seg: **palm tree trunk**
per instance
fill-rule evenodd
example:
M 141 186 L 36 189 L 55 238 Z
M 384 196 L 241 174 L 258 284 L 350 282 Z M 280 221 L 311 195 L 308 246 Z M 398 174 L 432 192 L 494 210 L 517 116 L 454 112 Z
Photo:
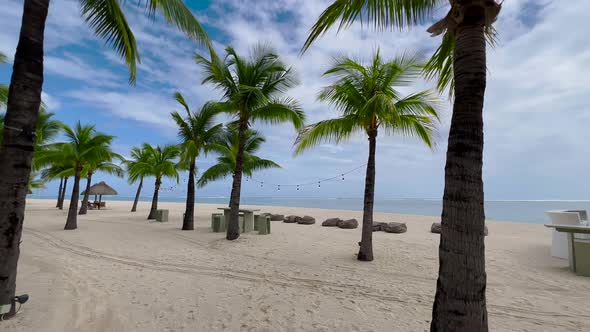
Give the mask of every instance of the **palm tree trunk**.
M 439 274 L 430 331 L 487 331 L 486 284 L 484 236 L 485 217 L 484 212 L 484 197 L 482 176 L 483 140 L 483 110 L 486 81 L 486 48 L 483 24 L 483 9 L 477 8 L 466 12 L 464 21 L 457 30 L 454 60 L 455 98 L 448 142 L 442 217 L 442 230 L 439 248 Z
M 375 161 L 376 145 L 377 129 L 375 129 L 369 133 L 369 152 L 366 173 L 363 214 L 362 235 L 359 252 L 356 258 L 361 261 L 373 261 L 372 235 L 374 195 L 375 181 Z
M 15 295 L 17 268 L 27 192 L 35 141 L 35 126 L 41 101 L 41 94 L 43 82 L 43 49 L 45 24 L 50 0 L 25 0 L 21 25 L 21 29 L 14 62 L 5 117 L 3 142 L 0 151 L 0 189 L 0 224 L 0 305 L 12 304 Z M 13 304 L 9 313 L 4 315 L 3 319 L 15 315 L 15 309 Z
M 138 202 L 142 188 L 143 184 L 143 177 L 141 177 L 135 197 L 134 202 L 132 207 L 131 212 L 136 212 Z
M 60 194 L 59 203 L 58 207 L 61 211 L 63 208 L 63 206 L 65 198 L 67 188 L 67 184 L 69 176 L 64 178 L 64 183 L 62 192 Z
M 64 177 L 60 177 L 60 182 L 58 190 L 57 200 L 56 204 L 56 208 L 59 207 L 60 197 L 61 199 L 61 194 L 63 187 L 63 185 Z
M 89 191 L 91 184 L 92 176 L 92 172 L 88 172 L 86 188 L 83 200 L 78 215 L 83 215 L 87 214 L 89 195 Z
M 73 187 L 71 197 L 67 219 L 66 224 L 64 228 L 66 230 L 72 230 L 77 228 L 77 215 L 79 195 L 79 186 L 81 174 L 82 167 L 79 162 L 76 166 L 76 168 Z
M 194 181 L 195 165 L 195 158 L 191 162 L 189 169 L 189 177 L 188 181 L 186 206 L 182 230 L 194 230 L 194 216 L 195 194 L 195 185 Z
M 234 240 L 239 238 L 239 209 L 243 168 L 243 164 L 244 150 L 246 138 L 246 132 L 248 128 L 248 124 L 247 119 L 241 119 L 239 126 L 239 137 L 238 150 L 236 158 L 236 165 L 233 176 L 232 191 L 231 190 L 229 209 L 230 207 L 230 213 L 226 236 L 227 240 Z
M 152 219 L 156 219 L 156 214 L 158 202 L 158 198 L 159 190 L 161 183 L 161 182 L 160 178 L 156 178 L 154 192 L 150 211 L 147 219 L 149 220 Z

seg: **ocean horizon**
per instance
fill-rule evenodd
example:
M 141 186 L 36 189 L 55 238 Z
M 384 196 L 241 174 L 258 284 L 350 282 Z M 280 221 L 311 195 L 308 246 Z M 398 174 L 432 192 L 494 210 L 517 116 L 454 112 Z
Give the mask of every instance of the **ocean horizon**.
M 549 210 L 572 209 L 590 210 L 590 200 L 486 200 L 485 205 L 486 220 L 540 224 L 548 223 L 549 219 L 544 213 Z M 241 205 L 278 206 L 363 211 L 363 197 L 357 198 L 277 197 L 241 197 Z M 433 216 L 440 216 L 442 211 L 442 200 L 433 198 L 383 198 L 374 200 L 374 211 L 379 212 L 418 215 Z M 216 196 L 218 197 L 196 197 L 197 203 L 218 204 L 225 204 L 229 203 L 229 197 Z M 186 198 L 178 196 L 161 196 L 158 201 L 165 202 L 185 202 Z M 135 197 L 117 196 L 102 198 L 106 201 L 133 201 Z M 29 198 L 44 199 L 56 199 L 55 195 L 33 195 Z M 139 201 L 151 202 L 152 196 L 142 196 Z

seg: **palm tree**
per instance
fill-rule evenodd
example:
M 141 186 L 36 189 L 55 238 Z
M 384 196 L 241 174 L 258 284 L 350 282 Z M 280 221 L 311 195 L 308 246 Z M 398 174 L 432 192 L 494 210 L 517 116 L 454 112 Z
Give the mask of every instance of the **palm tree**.
M 210 149 L 211 144 L 215 141 L 223 129 L 223 124 L 214 124 L 215 116 L 219 113 L 217 109 L 208 104 L 203 107 L 200 112 L 191 112 L 181 93 L 176 92 L 174 96 L 177 102 L 185 109 L 186 113 L 185 117 L 176 112 L 172 112 L 171 115 L 179 128 L 178 135 L 181 141 L 182 157 L 188 167 L 189 175 L 187 187 L 187 192 L 186 207 L 183 222 L 182 230 L 194 230 L 195 182 L 196 159 L 202 152 L 207 153 Z
M 15 293 L 17 264 L 19 252 L 18 246 L 21 236 L 28 179 L 31 171 L 32 147 L 35 142 L 30 132 L 35 123 L 40 107 L 43 76 L 44 32 L 50 0 L 24 0 L 23 16 L 7 101 L 6 125 L 16 130 L 5 131 L 3 145 L 0 149 L 0 188 L 15 188 L 0 193 L 0 274 L 0 303 L 11 303 Z M 82 16 L 98 37 L 106 41 L 128 65 L 130 72 L 130 83 L 134 84 L 136 75 L 136 64 L 140 59 L 134 36 L 118 0 L 79 0 Z M 137 0 L 137 5 L 145 7 L 145 14 L 152 18 L 159 12 L 169 24 L 173 24 L 202 46 L 211 46 L 206 32 L 182 0 Z M 14 307 L 5 317 L 14 316 Z
M 148 162 L 147 161 L 149 157 L 148 151 L 141 147 L 133 147 L 131 150 L 131 159 L 126 161 L 125 163 L 127 170 L 129 183 L 135 183 L 138 179 L 139 182 L 131 212 L 136 212 L 138 202 L 143 185 L 144 177 L 150 175 L 147 173 L 143 173 L 139 172 L 135 173 L 130 172 L 130 169 L 134 167 L 135 164 Z
M 0 106 L 4 106 L 7 104 L 8 96 L 8 86 L 4 85 L 5 84 L 0 84 Z M 1 52 L 0 53 L 0 64 L 3 64 L 7 62 L 7 58 L 6 55 Z
M 119 155 L 113 152 L 108 148 L 105 154 L 101 154 L 97 159 L 92 160 L 88 160 L 86 165 L 84 169 L 84 172 L 86 175 L 87 182 L 82 203 L 80 209 L 78 213 L 80 215 L 87 214 L 88 203 L 89 197 L 89 191 L 91 186 L 92 176 L 98 171 L 113 175 L 120 177 L 123 177 L 124 173 L 123 169 L 118 165 L 112 162 L 113 159 L 117 159 L 122 160 L 123 158 Z
M 337 118 L 321 121 L 305 128 L 301 131 L 297 141 L 296 153 L 299 153 L 322 142 L 329 141 L 340 142 L 359 132 L 367 135 L 369 143 L 369 153 L 366 171 L 362 231 L 358 261 L 373 261 L 372 235 L 375 176 L 375 165 L 376 143 L 379 130 L 389 133 L 417 137 L 428 146 L 432 148 L 432 135 L 434 120 L 439 118 L 434 106 L 435 100 L 428 91 L 423 91 L 403 97 L 398 88 L 408 86 L 421 75 L 421 66 L 415 58 L 403 55 L 392 60 L 383 61 L 378 50 L 374 55 L 370 64 L 365 65 L 349 57 L 341 57 L 336 59 L 329 70 L 323 75 L 336 79 L 335 83 L 323 89 L 318 97 L 320 101 L 328 102 L 341 112 L 341 116 Z
M 231 46 L 226 48 L 227 55 L 223 61 L 219 59 L 212 53 L 211 61 L 199 55 L 195 55 L 197 63 L 201 65 L 206 74 L 203 83 L 209 83 L 222 90 L 225 98 L 222 102 L 212 103 L 212 107 L 216 107 L 225 112 L 235 117 L 238 127 L 239 141 L 230 200 L 230 218 L 226 236 L 228 240 L 236 240 L 239 236 L 238 218 L 246 136 L 247 130 L 253 122 L 258 121 L 270 123 L 291 122 L 297 130 L 303 125 L 304 114 L 297 102 L 292 98 L 287 97 L 280 98 L 288 88 L 295 86 L 297 82 L 290 68 L 286 67 L 269 47 L 263 45 L 259 45 L 252 50 L 249 57 L 239 56 Z
M 202 174 L 198 182 L 199 187 L 203 187 L 213 181 L 218 180 L 232 174 L 235 170 L 239 143 L 239 132 L 235 129 L 226 131 L 219 141 L 212 145 L 211 149 L 220 155 L 217 158 L 217 164 L 213 165 Z M 274 168 L 280 168 L 280 166 L 271 160 L 263 159 L 254 154 L 260 149 L 261 144 L 267 140 L 258 132 L 249 128 L 246 133 L 246 141 L 244 145 L 243 168 L 243 174 L 247 176 L 252 176 L 253 172 L 265 169 Z
M 69 168 L 66 159 L 61 161 L 57 161 L 45 166 L 49 166 L 42 169 L 41 173 L 41 177 L 45 183 L 55 179 L 60 179 L 60 185 L 58 189 L 57 201 L 56 208 L 63 209 L 63 204 L 65 199 L 65 195 L 67 188 L 68 179 L 75 174 L 74 170 L 70 167 Z M 42 156 L 41 159 L 45 159 Z
M 151 208 L 147 219 L 155 219 L 157 210 L 159 190 L 163 177 L 169 177 L 174 178 L 179 182 L 178 166 L 175 161 L 180 153 L 179 148 L 174 145 L 170 145 L 158 146 L 155 148 L 145 143 L 142 148 L 145 150 L 148 156 L 147 161 L 139 162 L 130 167 L 129 170 L 130 177 L 137 177 L 148 174 L 155 177 L 155 185 Z
M 79 194 L 79 187 L 80 179 L 84 174 L 84 170 L 91 166 L 94 161 L 99 160 L 107 160 L 112 154 L 110 147 L 113 137 L 96 131 L 94 125 L 82 125 L 79 121 L 74 128 L 64 125 L 63 128 L 68 142 L 56 143 L 52 144 L 47 151 L 43 153 L 41 162 L 47 164 L 54 163 L 58 164 L 62 162 L 66 169 L 57 175 L 64 176 L 74 173 L 74 182 L 67 219 L 64 229 L 71 230 L 77 228 L 77 218 Z
M 494 36 L 493 25 L 502 6 L 495 0 L 449 0 L 451 8 L 446 16 L 427 30 L 435 36 L 443 34 L 442 43 L 430 62 L 426 72 L 431 75 L 435 73 L 440 74 L 439 88 L 453 82 L 454 105 L 448 142 L 442 217 L 442 231 L 439 249 L 439 274 L 431 324 L 431 331 L 451 330 L 487 331 L 486 284 L 484 234 L 484 214 L 482 168 L 483 162 L 483 106 L 486 83 L 486 35 Z M 339 20 L 339 28 L 346 28 L 357 19 L 363 19 L 379 28 L 397 27 L 404 28 L 428 18 L 447 1 L 439 0 L 408 1 L 396 0 L 336 0 L 321 15 L 311 30 L 303 49 L 308 47 Z

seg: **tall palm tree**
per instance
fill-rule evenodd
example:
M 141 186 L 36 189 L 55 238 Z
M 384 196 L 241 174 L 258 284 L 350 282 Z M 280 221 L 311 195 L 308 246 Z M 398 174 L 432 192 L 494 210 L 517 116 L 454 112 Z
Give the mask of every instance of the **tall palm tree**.
M 198 182 L 199 187 L 203 187 L 213 181 L 218 180 L 232 174 L 235 170 L 239 143 L 239 134 L 237 130 L 229 129 L 220 139 L 220 140 L 211 146 L 212 150 L 219 154 L 217 158 L 217 164 L 213 165 L 202 174 Z M 280 166 L 271 160 L 260 158 L 254 154 L 260 149 L 261 144 L 267 140 L 258 132 L 249 128 L 246 132 L 246 141 L 244 145 L 243 168 L 243 174 L 247 176 L 252 176 L 253 172 L 260 170 L 272 168 L 280 168 Z
M 323 89 L 317 99 L 331 104 L 342 114 L 338 118 L 321 121 L 305 128 L 301 131 L 297 141 L 296 154 L 320 143 L 327 141 L 341 142 L 360 132 L 367 136 L 369 143 L 369 152 L 366 173 L 361 244 L 357 259 L 363 261 L 373 261 L 372 239 L 373 211 L 375 180 L 375 165 L 376 143 L 379 130 L 392 134 L 398 134 L 417 137 L 428 146 L 432 147 L 432 134 L 434 123 L 438 116 L 435 106 L 435 100 L 429 91 L 423 91 L 403 97 L 398 88 L 410 85 L 421 75 L 421 65 L 415 58 L 404 55 L 391 60 L 383 60 L 377 50 L 368 66 L 348 57 L 341 57 L 336 59 L 329 70 L 323 74 L 336 80 L 333 84 Z
M 5 132 L 3 145 L 0 151 L 0 188 L 14 188 L 14 190 L 0 192 L 0 277 L 0 304 L 11 303 L 15 294 L 17 266 L 28 179 L 31 171 L 32 148 L 35 139 L 30 133 L 35 123 L 39 110 L 43 80 L 44 31 L 50 0 L 24 0 L 22 24 L 14 62 L 7 102 L 6 125 L 14 129 Z M 82 16 L 98 37 L 106 41 L 128 65 L 130 72 L 130 84 L 135 82 L 136 64 L 140 59 L 134 35 L 126 19 L 119 0 L 79 0 Z M 157 12 L 162 15 L 168 23 L 173 24 L 190 38 L 201 45 L 211 47 L 206 32 L 182 0 L 139 0 L 134 2 L 140 6 L 144 6 L 146 15 L 154 18 Z M 13 308 L 5 317 L 13 316 L 14 312 Z
M 218 113 L 218 110 L 210 104 L 206 104 L 199 112 L 191 112 L 184 98 L 181 93 L 176 92 L 174 96 L 176 100 L 184 109 L 186 113 L 184 117 L 177 112 L 172 112 L 171 115 L 178 127 L 178 135 L 181 141 L 182 157 L 188 167 L 189 175 L 187 187 L 187 192 L 186 207 L 183 222 L 182 230 L 194 230 L 195 182 L 196 160 L 201 152 L 207 153 L 210 149 L 211 144 L 216 140 L 223 130 L 223 124 L 214 124 L 215 117 Z
M 107 160 L 112 153 L 110 147 L 113 137 L 96 131 L 95 125 L 82 125 L 79 121 L 74 128 L 64 125 L 63 126 L 67 141 L 59 143 L 53 143 L 45 153 L 40 157 L 42 163 L 54 163 L 59 164 L 61 161 L 67 169 L 57 175 L 62 176 L 74 173 L 74 181 L 68 214 L 66 223 L 64 229 L 71 230 L 77 228 L 77 219 L 80 179 L 84 174 L 84 170 L 93 162 L 97 160 Z
M 454 101 L 453 112 L 448 142 L 442 217 L 442 231 L 439 249 L 439 274 L 430 330 L 456 330 L 487 331 L 486 282 L 485 264 L 483 184 L 482 176 L 483 154 L 483 106 L 486 83 L 486 34 L 494 36 L 493 26 L 502 6 L 495 0 L 448 0 L 451 8 L 446 16 L 427 30 L 435 36 L 443 34 L 442 43 L 430 62 L 427 74 L 440 73 L 440 88 L 453 81 Z M 304 45 L 304 51 L 319 37 L 339 21 L 339 28 L 345 28 L 359 18 L 373 23 L 378 28 L 398 27 L 403 28 L 428 18 L 447 1 L 437 0 L 406 1 L 402 0 L 336 0 L 321 15 L 311 30 L 308 38 Z
M 129 170 L 134 167 L 135 164 L 148 162 L 149 155 L 148 151 L 141 147 L 133 147 L 130 154 L 132 159 L 124 161 L 126 166 L 128 175 L 128 180 L 130 184 L 137 182 L 138 179 L 139 182 L 131 212 L 136 212 L 138 202 L 143 185 L 143 181 L 145 176 L 149 176 L 148 172 L 139 172 L 133 173 Z M 147 169 L 142 169 L 145 171 Z
M 98 171 L 113 175 L 120 177 L 123 177 L 124 173 L 123 169 L 117 164 L 112 161 L 115 159 L 122 160 L 123 158 L 119 155 L 113 152 L 109 148 L 105 154 L 98 156 L 97 155 L 98 159 L 88 160 L 86 165 L 84 169 L 86 176 L 87 181 L 83 199 L 80 209 L 78 213 L 80 215 L 87 214 L 90 186 L 91 188 L 92 176 Z
M 230 218 L 226 236 L 228 240 L 236 240 L 239 236 L 239 229 L 238 218 L 246 136 L 247 130 L 253 122 L 258 121 L 270 123 L 291 122 L 297 130 L 303 125 L 304 114 L 296 100 L 289 97 L 281 97 L 286 90 L 298 84 L 291 70 L 281 62 L 278 55 L 273 52 L 268 46 L 258 45 L 251 52 L 248 57 L 239 56 L 231 46 L 226 48 L 227 55 L 223 61 L 218 59 L 213 53 L 210 60 L 196 54 L 196 60 L 206 73 L 203 83 L 210 83 L 222 91 L 224 100 L 211 105 L 231 115 L 236 119 L 239 135 L 238 152 L 236 158 L 236 166 L 233 173 L 233 181 L 230 199 Z
M 155 177 L 155 185 L 151 208 L 147 219 L 155 219 L 157 210 L 159 190 L 162 182 L 162 178 L 167 177 L 174 178 L 179 181 L 178 167 L 176 160 L 180 154 L 179 148 L 174 145 L 168 145 L 153 147 L 145 143 L 142 148 L 145 150 L 148 156 L 147 161 L 136 163 L 128 169 L 131 177 L 138 177 L 142 174 L 148 174 Z

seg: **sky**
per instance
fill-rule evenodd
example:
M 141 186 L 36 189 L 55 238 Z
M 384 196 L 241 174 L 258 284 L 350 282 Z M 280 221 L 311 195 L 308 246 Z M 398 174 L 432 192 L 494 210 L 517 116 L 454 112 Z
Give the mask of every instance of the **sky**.
M 488 49 L 488 78 L 484 111 L 484 180 L 486 200 L 545 199 L 590 199 L 588 182 L 590 159 L 590 106 L 590 44 L 588 40 L 590 1 L 574 0 L 564 6 L 560 1 L 538 0 L 506 0 L 495 26 L 499 34 L 498 45 Z M 146 142 L 153 145 L 177 142 L 177 131 L 168 113 L 181 109 L 171 97 L 176 90 L 182 93 L 195 111 L 207 101 L 221 99 L 221 92 L 201 83 L 203 75 L 193 60 L 193 53 L 208 54 L 164 21 L 146 18 L 142 9 L 137 8 L 134 1 L 128 1 L 124 8 L 138 44 L 142 61 L 138 68 L 136 87 L 129 86 L 127 68 L 112 50 L 96 37 L 80 17 L 79 2 L 74 0 L 52 0 L 45 32 L 45 79 L 42 98 L 56 118 L 70 126 L 78 122 L 96 124 L 97 130 L 116 136 L 113 149 L 126 157 L 132 147 Z M 286 93 L 299 101 L 307 115 L 308 124 L 338 115 L 333 108 L 316 100 L 317 92 L 330 81 L 321 77 L 335 55 L 347 55 L 367 60 L 378 47 L 387 59 L 406 52 L 428 57 L 441 41 L 425 32 L 428 22 L 405 31 L 374 31 L 371 26 L 356 24 L 338 33 L 332 31 L 321 38 L 301 57 L 299 52 L 313 23 L 330 2 L 323 0 L 186 0 L 196 17 L 203 23 L 220 54 L 227 44 L 244 54 L 258 43 L 270 43 L 299 78 L 301 84 Z M 359 136 L 339 145 L 323 144 L 299 156 L 294 157 L 292 148 L 297 132 L 289 125 L 271 126 L 253 123 L 268 138 L 258 155 L 278 162 L 283 168 L 256 173 L 253 179 L 267 183 L 262 187 L 251 180 L 244 183 L 242 196 L 317 197 L 363 197 L 364 173 L 362 168 L 336 181 L 294 189 L 283 186 L 280 191 L 269 183 L 294 184 L 311 182 L 338 175 L 367 163 L 368 144 L 366 138 Z M 432 151 L 415 139 L 382 134 L 378 137 L 376 198 L 441 198 L 444 185 L 444 166 L 451 107 L 446 94 L 441 94 L 439 109 L 442 118 L 436 134 L 436 147 Z M 22 0 L 6 0 L 0 8 L 0 50 L 11 58 L 15 52 L 22 15 Z M 228 197 L 231 187 L 229 178 L 196 191 L 199 197 Z M 134 196 L 135 186 L 109 175 L 99 174 L 93 179 L 107 181 L 123 196 Z M 166 179 L 162 196 L 185 196 L 187 174 L 182 174 L 180 184 Z M 419 81 L 405 92 L 414 92 L 433 88 L 433 82 Z M 202 171 L 215 163 L 215 155 L 198 159 L 197 166 Z M 0 65 L 0 82 L 9 83 L 11 64 Z M 37 194 L 52 195 L 57 191 L 57 183 L 53 182 Z M 151 195 L 153 179 L 148 179 L 142 197 Z M 439 15 L 446 13 L 443 5 Z

